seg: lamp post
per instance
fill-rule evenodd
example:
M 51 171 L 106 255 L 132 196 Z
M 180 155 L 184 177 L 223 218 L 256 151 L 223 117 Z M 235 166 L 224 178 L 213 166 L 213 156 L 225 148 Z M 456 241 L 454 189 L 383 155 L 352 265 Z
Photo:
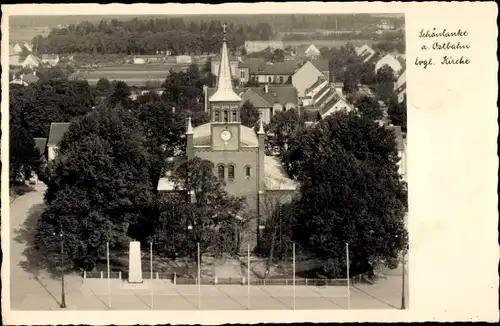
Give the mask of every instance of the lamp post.
M 406 309 L 405 294 L 405 266 L 406 254 L 406 250 L 403 251 L 402 270 L 402 282 L 401 301 L 401 308 L 402 310 Z
M 61 266 L 61 300 L 60 307 L 62 308 L 66 308 L 65 292 L 64 275 L 64 245 L 63 247 L 64 234 L 62 230 L 62 225 L 59 233 L 60 243 Z M 57 233 L 53 233 L 54 236 Z

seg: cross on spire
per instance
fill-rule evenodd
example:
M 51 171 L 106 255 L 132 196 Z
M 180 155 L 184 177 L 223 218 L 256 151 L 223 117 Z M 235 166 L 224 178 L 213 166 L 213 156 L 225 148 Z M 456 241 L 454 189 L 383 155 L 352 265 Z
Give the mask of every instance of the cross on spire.
M 223 30 L 223 41 L 226 41 L 226 30 L 227 26 L 225 22 L 222 26 Z

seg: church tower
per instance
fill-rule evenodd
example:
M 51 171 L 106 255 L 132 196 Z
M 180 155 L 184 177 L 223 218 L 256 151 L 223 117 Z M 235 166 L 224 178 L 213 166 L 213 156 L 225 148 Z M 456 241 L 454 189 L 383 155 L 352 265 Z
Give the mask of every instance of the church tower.
M 223 28 L 223 41 L 221 55 L 221 61 L 219 65 L 219 69 L 215 93 L 209 99 L 212 142 L 212 148 L 215 150 L 239 150 L 241 133 L 240 107 L 241 99 L 234 91 L 232 84 L 232 77 L 227 46 L 226 33 L 226 26 L 224 23 Z

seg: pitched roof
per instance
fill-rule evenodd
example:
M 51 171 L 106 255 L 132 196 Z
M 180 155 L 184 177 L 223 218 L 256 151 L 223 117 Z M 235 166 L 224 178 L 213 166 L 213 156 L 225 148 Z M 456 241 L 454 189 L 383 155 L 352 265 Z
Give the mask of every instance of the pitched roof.
M 57 146 L 61 140 L 64 134 L 68 129 L 71 123 L 67 122 L 54 122 L 50 124 L 49 138 L 47 142 L 47 146 Z
M 323 72 L 324 71 L 329 71 L 329 64 L 328 60 L 320 59 L 316 60 L 310 60 L 311 63 L 319 70 Z
M 306 94 L 310 92 L 315 89 L 326 81 L 326 78 L 324 76 L 320 76 L 314 83 L 305 90 L 304 94 Z
M 264 158 L 264 163 L 265 185 L 267 190 L 296 190 L 298 185 L 296 181 L 290 179 L 282 165 L 280 159 L 274 156 L 269 156 L 265 155 Z
M 291 75 L 301 66 L 302 60 L 288 60 L 288 61 L 262 65 L 258 66 L 256 70 L 251 66 L 250 74 L 265 75 Z
M 39 151 L 42 156 L 45 153 L 47 141 L 47 138 L 34 138 L 36 147 Z
M 20 80 L 21 79 L 27 83 L 29 84 L 34 83 L 35 83 L 40 79 L 37 76 L 32 73 L 28 73 L 30 74 L 25 74 L 20 76 Z

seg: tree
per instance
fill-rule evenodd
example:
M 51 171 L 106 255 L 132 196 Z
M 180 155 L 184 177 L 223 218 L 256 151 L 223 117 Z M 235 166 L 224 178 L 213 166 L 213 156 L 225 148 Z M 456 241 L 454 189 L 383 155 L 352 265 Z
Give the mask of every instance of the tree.
M 388 102 L 388 114 L 392 124 L 397 126 L 401 126 L 402 132 L 407 132 L 407 112 L 406 95 L 400 104 L 396 97 L 391 98 Z
M 9 168 L 10 183 L 12 184 L 18 181 L 23 182 L 30 179 L 32 175 L 32 173 L 38 171 L 41 161 L 41 154 L 36 147 L 34 139 L 28 131 L 19 124 L 10 124 L 10 139 L 9 143 L 10 147 L 10 155 L 9 160 L 10 170 Z
M 301 184 L 300 197 L 292 202 L 292 209 L 296 222 L 293 235 L 295 241 L 324 261 L 323 273 L 329 277 L 345 277 L 345 244 L 349 242 L 351 269 L 352 275 L 372 271 L 376 264 L 392 258 L 396 258 L 407 242 L 407 236 L 404 224 L 404 216 L 407 210 L 407 189 L 398 172 L 398 158 L 395 135 L 384 127 L 354 112 L 337 112 L 321 121 L 315 128 L 305 128 L 294 137 L 283 160 L 287 162 L 290 175 L 295 176 Z
M 266 136 L 266 155 L 280 155 L 286 151 L 288 140 L 292 137 L 293 133 L 304 125 L 304 121 L 299 115 L 298 109 L 291 109 L 286 111 L 279 111 L 274 114 L 269 124 L 265 126 Z
M 95 88 L 97 97 L 98 96 L 104 96 L 104 97 L 109 95 L 113 89 L 113 87 L 111 83 L 108 79 L 104 78 L 100 78 L 97 82 Z
M 119 107 L 105 107 L 94 111 L 72 123 L 61 141 L 56 159 L 49 164 L 48 187 L 45 197 L 47 207 L 36 227 L 35 245 L 49 268 L 59 265 L 59 238 L 52 235 L 64 231 L 64 242 L 68 268 L 77 269 L 92 270 L 99 259 L 105 255 L 106 242 L 110 243 L 113 253 L 118 254 L 123 253 L 128 247 L 130 239 L 127 235 L 130 226 L 149 218 L 147 213 L 152 201 L 148 171 L 148 154 L 145 148 L 141 125 L 129 111 Z
M 293 227 L 295 223 L 294 217 L 291 213 L 291 207 L 289 203 L 292 197 L 291 195 L 281 191 L 275 192 L 267 192 L 261 201 L 261 217 L 265 222 L 265 227 L 262 233 L 260 247 L 260 254 L 267 255 L 266 271 L 264 277 L 268 277 L 271 264 L 277 259 L 282 260 L 291 254 L 293 243 Z
M 360 114 L 365 117 L 372 121 L 377 121 L 383 119 L 383 113 L 377 100 L 367 96 L 361 96 L 354 104 Z
M 376 74 L 376 85 L 375 90 L 377 95 L 379 99 L 385 102 L 389 100 L 394 94 L 394 83 L 395 79 L 393 70 L 390 66 L 386 65 L 378 70 Z
M 359 87 L 359 82 L 355 75 L 351 72 L 347 71 L 344 75 L 343 92 L 347 94 L 352 94 L 358 91 Z
M 178 256 L 186 256 L 194 258 L 197 252 L 197 242 L 203 252 L 211 252 L 217 255 L 224 253 L 237 253 L 236 221 L 243 208 L 244 198 L 229 196 L 223 188 L 225 185 L 224 181 L 218 179 L 213 172 L 214 166 L 212 162 L 195 157 L 191 160 L 180 164 L 172 175 L 172 179 L 178 192 L 166 195 L 163 200 L 163 206 L 154 236 L 154 240 L 160 255 L 173 257 Z
M 242 125 L 252 128 L 254 128 L 256 125 L 260 117 L 259 111 L 257 110 L 249 100 L 247 100 L 242 106 L 240 112 Z
M 123 107 L 128 109 L 130 106 L 130 98 L 131 92 L 129 87 L 125 82 L 121 81 L 113 81 L 112 86 L 112 91 L 108 99 L 108 101 L 109 105 L 113 106 L 120 105 Z
M 17 88 L 11 88 L 9 98 L 11 114 L 15 114 L 18 117 L 15 123 L 20 123 L 34 137 L 48 137 L 50 124 L 53 122 L 68 122 L 89 112 L 94 104 L 95 100 L 89 85 L 86 81 L 69 81 L 65 79 L 53 79 L 51 80 L 42 80 L 27 87 Z

